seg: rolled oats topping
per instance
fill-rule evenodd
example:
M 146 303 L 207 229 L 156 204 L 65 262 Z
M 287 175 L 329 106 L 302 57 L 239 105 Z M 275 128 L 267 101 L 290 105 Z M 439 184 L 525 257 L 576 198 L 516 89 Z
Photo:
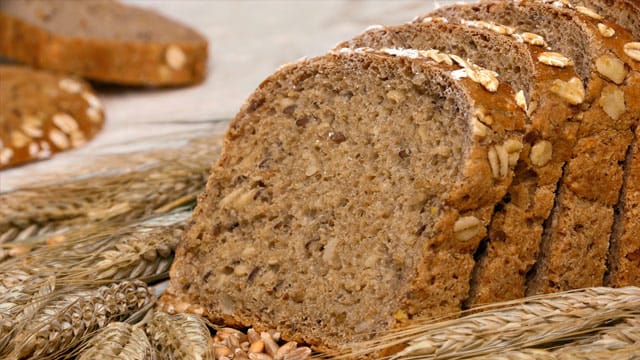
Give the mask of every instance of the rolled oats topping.
M 550 90 L 568 102 L 573 105 L 579 105 L 584 101 L 585 97 L 585 90 L 582 82 L 578 77 L 574 77 L 567 81 L 556 79 L 553 83 Z
M 573 61 L 562 54 L 555 52 L 544 52 L 538 55 L 538 61 L 544 64 L 552 66 L 564 68 L 564 67 L 573 65 Z
M 624 51 L 626 55 L 637 61 L 640 61 L 640 42 L 629 42 L 624 45 Z
M 601 75 L 606 79 L 611 81 L 617 84 L 622 84 L 626 78 L 627 72 L 624 62 L 613 55 L 606 54 L 599 57 L 595 60 L 596 69 L 600 75 Z
M 526 112 L 527 112 L 527 105 L 525 96 L 523 90 L 519 90 L 515 95 L 516 104 L 522 109 Z
M 575 9 L 576 11 L 589 17 L 596 20 L 601 20 L 604 18 L 592 9 L 582 6 L 576 6 Z
M 597 26 L 600 33 L 603 37 L 609 38 L 615 35 L 615 30 L 612 28 L 602 23 L 598 23 L 598 25 Z

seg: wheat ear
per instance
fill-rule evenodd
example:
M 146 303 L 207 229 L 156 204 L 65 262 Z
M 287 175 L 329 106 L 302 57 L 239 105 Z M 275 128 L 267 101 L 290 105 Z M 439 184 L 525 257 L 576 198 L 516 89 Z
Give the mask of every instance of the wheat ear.
M 54 183 L 0 194 L 0 243 L 5 244 L 10 242 L 31 243 L 42 245 L 70 228 L 111 221 L 126 222 L 147 217 L 152 214 L 165 213 L 183 205 L 194 202 L 196 197 L 203 189 L 209 173 L 210 165 L 219 155 L 221 142 L 219 138 L 209 138 L 192 140 L 189 145 L 158 156 L 158 152 L 151 152 L 147 155 L 149 160 L 146 164 L 124 172 L 106 172 L 81 177 L 61 183 Z M 111 160 L 116 168 L 122 168 L 130 155 L 120 155 Z M 9 251 L 0 249 L 0 259 L 11 257 Z
M 148 281 L 154 281 L 166 278 L 168 270 L 173 258 L 173 252 L 190 215 L 189 210 L 176 213 L 168 214 L 139 223 L 118 228 L 102 228 L 101 233 L 86 236 L 80 234 L 66 242 L 45 248 L 38 249 L 18 261 L 17 259 L 0 264 L 0 270 L 22 275 L 11 277 L 15 284 L 35 274 L 48 273 L 55 274 L 59 283 L 77 285 L 133 279 Z M 0 283 L 4 277 L 0 274 Z
M 628 287 L 619 289 L 603 288 L 591 288 L 533 297 L 502 303 L 495 304 L 473 310 L 478 311 L 456 319 L 438 322 L 429 319 L 417 320 L 407 327 L 396 329 L 373 340 L 352 345 L 344 357 L 359 356 L 376 353 L 399 346 L 407 346 L 391 359 L 432 359 L 467 358 L 561 341 L 599 326 L 608 321 L 624 318 L 638 311 L 640 307 L 640 288 Z
M 211 340 L 211 335 L 206 323 L 201 317 L 191 314 L 180 314 L 172 315 L 159 311 L 154 313 L 147 325 L 146 331 L 160 358 L 170 360 L 214 360 L 209 351 L 209 344 Z
M 92 337 L 76 351 L 77 355 L 76 360 L 113 360 L 117 359 L 124 360 L 156 360 L 155 352 L 150 343 L 144 331 L 141 327 L 122 322 L 112 322 L 100 330 L 94 333 Z
M 126 318 L 148 307 L 155 302 L 155 294 L 141 281 L 126 281 L 92 289 L 79 289 L 54 292 L 49 300 L 44 303 L 31 317 L 22 321 L 21 325 L 12 341 L 13 349 L 9 359 L 35 358 L 44 360 L 49 359 L 56 359 L 79 344 L 86 335 L 104 326 L 112 321 L 116 321 Z

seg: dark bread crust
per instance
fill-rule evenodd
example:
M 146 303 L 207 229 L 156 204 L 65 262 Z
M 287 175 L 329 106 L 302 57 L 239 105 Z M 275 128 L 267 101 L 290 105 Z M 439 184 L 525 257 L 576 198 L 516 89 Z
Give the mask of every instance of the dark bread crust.
M 427 208 L 419 215 L 433 220 L 431 228 L 423 233 L 414 235 L 419 239 L 415 246 L 421 249 L 412 265 L 410 259 L 397 259 L 393 261 L 407 261 L 406 279 L 400 282 L 385 284 L 398 291 L 383 290 L 395 299 L 393 306 L 383 303 L 373 306 L 365 291 L 358 295 L 366 304 L 349 306 L 350 311 L 372 311 L 377 330 L 392 326 L 399 316 L 440 315 L 459 311 L 468 291 L 469 278 L 474 264 L 473 254 L 490 219 L 493 207 L 503 196 L 511 180 L 512 174 L 500 179 L 494 178 L 487 158 L 492 146 L 508 140 L 519 141 L 525 120 L 524 114 L 516 105 L 509 87 L 501 83 L 494 94 L 468 78 L 454 79 L 450 72 L 459 68 L 427 62 L 423 59 L 411 59 L 368 51 L 344 53 L 334 53 L 286 66 L 263 82 L 230 125 L 221 158 L 214 167 L 205 193 L 201 195 L 193 216 L 193 222 L 179 246 L 171 272 L 171 284 L 163 301 L 166 307 L 201 312 L 213 320 L 236 326 L 253 326 L 258 329 L 275 328 L 287 339 L 306 342 L 321 350 L 335 349 L 355 338 L 354 324 L 326 327 L 318 325 L 310 314 L 316 311 L 326 313 L 319 319 L 326 322 L 337 321 L 330 312 L 343 306 L 334 298 L 314 300 L 294 291 L 285 298 L 277 298 L 278 290 L 270 290 L 268 283 L 249 286 L 233 280 L 226 286 L 214 284 L 223 278 L 210 256 L 222 256 L 223 252 L 214 249 L 225 249 L 221 243 L 222 234 L 215 231 L 217 218 L 226 218 L 225 204 L 234 187 L 227 180 L 227 172 L 237 160 L 250 165 L 249 169 L 263 162 L 252 154 L 244 154 L 243 143 L 260 124 L 260 112 L 280 100 L 275 95 L 301 91 L 295 87 L 281 89 L 279 84 L 284 79 L 292 79 L 293 83 L 322 78 L 336 71 L 359 74 L 365 84 L 369 67 L 392 69 L 400 78 L 425 75 L 423 87 L 430 87 L 438 81 L 448 84 L 445 97 L 455 99 L 467 119 L 466 134 L 469 138 L 457 177 L 445 180 L 449 183 L 438 196 L 441 200 L 439 207 Z M 483 139 L 475 138 L 471 133 L 472 122 L 471 111 L 482 107 L 493 117 L 492 132 Z M 460 239 L 454 230 L 459 219 L 474 216 L 482 225 L 471 236 Z M 291 285 L 307 287 L 306 292 L 313 292 L 324 283 L 336 289 L 341 280 L 327 278 L 310 278 L 308 283 Z M 252 236 L 269 238 L 277 235 L 257 229 Z M 293 249 L 298 246 L 294 235 L 283 235 Z M 290 206 L 299 207 L 315 199 L 299 199 Z M 252 297 L 268 300 L 238 306 Z M 352 238 L 346 232 L 335 235 L 344 241 Z M 261 170 L 253 170 L 245 175 L 253 179 Z M 416 190 L 431 185 L 415 181 Z M 290 258 L 296 265 L 304 265 L 304 259 Z M 288 133 L 288 126 L 280 125 L 279 132 Z M 290 168 L 288 176 L 297 176 L 297 170 Z M 305 188 L 315 186 L 316 182 L 304 183 Z M 371 95 L 377 94 L 378 88 L 369 88 Z M 320 88 L 308 87 L 309 95 Z M 317 102 L 336 101 L 325 97 Z M 352 276 L 346 273 L 339 275 L 342 279 Z M 337 228 L 341 219 L 334 219 Z M 251 211 L 258 209 L 261 205 L 256 204 Z M 238 293 L 237 286 L 246 289 Z M 353 119 L 362 114 L 354 113 Z M 224 306 L 232 306 L 227 312 Z M 334 187 L 340 192 L 337 182 Z
M 104 113 L 102 107 L 89 84 L 77 78 L 18 66 L 1 65 L 0 70 L 0 98 L 2 102 L 0 109 L 0 169 L 40 159 L 48 158 L 54 153 L 78 147 L 94 137 L 102 127 L 104 122 Z
M 541 253 L 528 284 L 528 294 L 565 290 L 582 287 L 602 285 L 606 262 L 606 255 L 613 222 L 613 208 L 617 201 L 622 183 L 623 170 L 621 166 L 633 137 L 632 130 L 638 122 L 638 72 L 639 64 L 624 53 L 623 46 L 634 40 L 627 31 L 618 25 L 603 19 L 596 19 L 568 8 L 542 4 L 534 1 L 510 2 L 489 1 L 480 4 L 446 8 L 437 10 L 429 16 L 443 16 L 453 20 L 466 18 L 488 20 L 505 23 L 522 31 L 533 31 L 546 36 L 551 47 L 565 51 L 574 60 L 577 69 L 587 84 L 586 100 L 582 106 L 583 118 L 576 146 L 566 168 L 559 190 L 555 208 L 546 226 Z M 622 61 L 625 74 L 622 82 L 618 84 L 599 73 L 597 63 L 601 56 L 614 57 Z M 610 116 L 600 104 L 612 104 L 608 97 L 614 93 L 618 99 L 624 96 L 625 113 Z M 615 30 L 615 36 L 604 37 L 598 29 L 599 22 Z M 572 31 L 566 32 L 548 28 L 551 23 Z M 579 267 L 566 259 L 582 259 Z M 599 221 L 593 222 L 593 214 L 599 214 Z
M 0 54 L 34 67 L 70 73 L 97 81 L 130 85 L 174 86 L 201 82 L 206 75 L 207 43 L 205 38 L 190 28 L 150 11 L 108 0 L 85 1 L 41 0 L 22 1 L 8 0 L 0 2 Z M 83 28 L 83 22 L 92 24 L 89 30 Z M 138 27 L 130 25 L 136 21 L 140 23 Z M 74 24 L 77 28 L 67 24 Z

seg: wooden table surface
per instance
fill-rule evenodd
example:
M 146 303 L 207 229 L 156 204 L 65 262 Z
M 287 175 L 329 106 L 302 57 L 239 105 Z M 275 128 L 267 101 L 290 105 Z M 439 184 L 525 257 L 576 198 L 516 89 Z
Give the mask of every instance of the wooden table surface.
M 107 115 L 106 126 L 94 141 L 79 149 L 59 154 L 52 159 L 0 172 L 0 191 L 7 191 L 19 187 L 64 178 L 71 170 L 80 171 L 97 166 L 102 155 L 143 151 L 147 149 L 177 146 L 184 142 L 185 134 L 202 135 L 224 133 L 228 120 L 234 116 L 243 102 L 262 80 L 283 64 L 294 61 L 304 56 L 314 56 L 322 54 L 339 42 L 359 34 L 371 24 L 391 25 L 403 23 L 440 5 L 445 5 L 454 1 L 357 1 L 319 0 L 285 1 L 147 0 L 129 1 L 137 5 L 154 9 L 194 27 L 209 39 L 208 77 L 204 83 L 192 87 L 171 89 L 97 87 L 99 97 L 103 102 Z

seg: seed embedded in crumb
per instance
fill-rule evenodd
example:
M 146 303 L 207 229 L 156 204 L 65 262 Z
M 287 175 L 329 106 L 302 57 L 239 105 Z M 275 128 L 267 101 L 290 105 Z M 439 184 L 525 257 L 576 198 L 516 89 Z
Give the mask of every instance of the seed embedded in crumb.
M 532 163 L 536 166 L 543 166 L 547 164 L 551 160 L 552 156 L 552 144 L 548 141 L 544 140 L 538 142 L 531 148 L 530 157 Z
M 456 239 L 462 241 L 466 241 L 474 237 L 480 233 L 482 229 L 482 223 L 477 217 L 473 216 L 466 216 L 460 218 L 455 222 L 453 227 L 454 235 Z
M 179 70 L 183 68 L 186 63 L 187 59 L 186 55 L 178 46 L 174 45 L 170 45 L 167 49 L 165 53 L 165 60 L 171 69 L 175 70 Z
M 342 143 L 342 142 L 346 141 L 346 137 L 342 132 L 338 132 L 330 131 L 328 134 L 329 139 L 338 144 Z
M 58 84 L 59 88 L 69 93 L 76 94 L 74 93 L 79 93 L 82 89 L 82 85 L 77 81 L 73 79 L 67 78 L 63 79 L 61 79 Z

